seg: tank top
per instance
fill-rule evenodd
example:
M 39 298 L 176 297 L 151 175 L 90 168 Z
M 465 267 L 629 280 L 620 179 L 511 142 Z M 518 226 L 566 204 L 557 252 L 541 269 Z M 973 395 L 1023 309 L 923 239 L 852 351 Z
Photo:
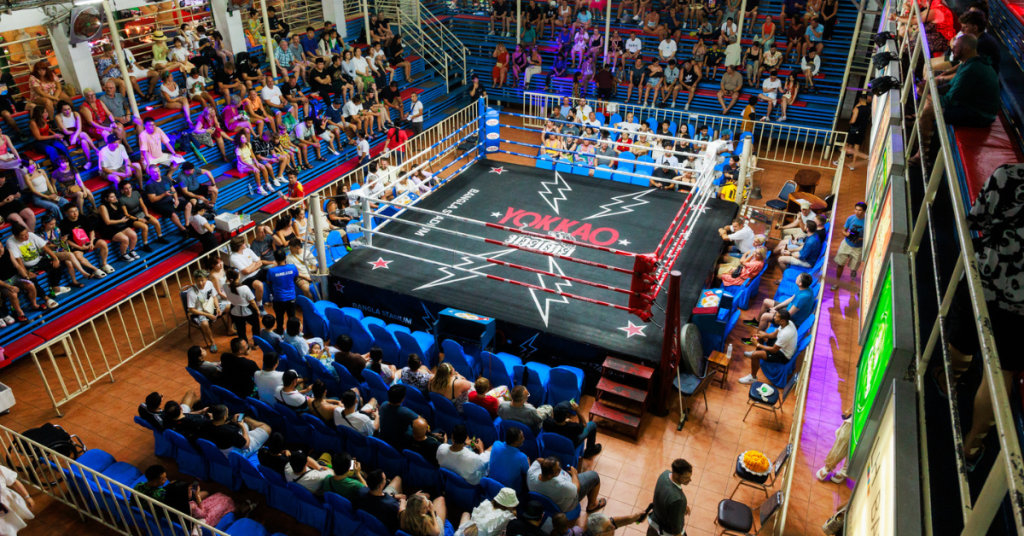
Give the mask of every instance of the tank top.
M 682 79 L 684 84 L 688 85 L 692 85 L 696 80 L 696 74 L 694 69 L 687 69 L 684 67 L 682 71 Z
M 73 113 L 71 116 L 66 116 L 63 114 L 57 114 L 58 119 L 64 127 L 66 129 L 74 129 L 77 125 L 77 119 Z
M 97 99 L 95 104 L 91 105 L 85 101 L 82 102 L 81 106 L 90 110 L 92 117 L 94 123 L 105 123 L 108 118 L 105 108 L 103 106 L 99 106 L 99 100 Z
M 44 123 L 44 125 L 40 126 L 39 127 L 40 136 L 47 136 L 51 135 L 51 132 L 49 123 Z

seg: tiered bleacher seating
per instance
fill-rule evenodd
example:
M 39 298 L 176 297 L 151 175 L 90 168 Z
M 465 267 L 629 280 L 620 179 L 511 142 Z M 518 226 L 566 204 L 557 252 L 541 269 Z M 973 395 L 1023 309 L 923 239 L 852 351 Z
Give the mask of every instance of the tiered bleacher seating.
M 810 127 L 831 128 L 857 14 L 850 6 L 840 3 L 838 15 L 839 21 L 832 41 L 826 41 L 821 60 L 821 71 L 815 82 L 817 93 L 812 94 L 802 90 L 796 102 L 790 108 L 787 122 Z M 492 99 L 513 102 L 522 102 L 522 84 L 517 88 L 490 89 L 494 60 L 490 56 L 498 43 L 504 43 L 510 53 L 515 49 L 516 37 L 488 36 L 489 15 L 481 12 L 452 12 L 443 7 L 437 7 L 434 15 L 451 15 L 447 22 L 455 34 L 467 48 L 468 69 L 476 74 Z M 702 82 L 689 110 L 698 113 L 721 114 L 721 108 L 716 97 L 722 72 L 721 68 L 715 82 Z M 744 50 L 752 43 L 751 36 L 759 33 L 766 14 L 772 14 L 779 29 L 778 17 L 783 2 L 776 0 L 761 2 L 757 22 L 746 21 L 742 43 Z M 638 35 L 643 42 L 645 63 L 656 58 L 659 39 L 654 35 L 644 33 L 633 23 L 624 25 L 613 19 L 612 29 L 618 31 L 625 41 L 631 33 Z M 545 70 L 532 78 L 529 90 L 542 92 L 557 49 L 553 37 L 549 35 L 538 43 Z M 570 69 L 565 76 L 553 78 L 550 93 L 569 95 L 572 89 L 572 75 L 575 71 Z M 685 34 L 678 46 L 677 61 L 692 57 L 691 50 L 697 37 Z M 730 116 L 740 116 L 748 95 L 761 93 L 759 87 L 745 87 L 741 98 L 730 112 Z M 799 73 L 800 65 L 799 60 L 784 63 L 779 72 L 783 78 L 794 70 Z M 620 84 L 614 100 L 621 102 L 625 98 L 628 84 Z M 784 34 L 775 38 L 782 52 L 786 42 Z M 595 16 L 595 25 L 604 28 L 604 18 L 603 14 Z M 687 99 L 684 92 L 676 102 L 680 110 Z M 765 104 L 761 103 L 758 108 L 758 116 L 763 115 Z M 587 96 L 595 96 L 592 85 Z M 617 4 L 613 2 L 613 14 L 618 11 Z M 656 2 L 654 7 L 658 10 L 660 2 Z
M 201 253 L 197 241 L 183 236 L 166 217 L 161 223 L 170 245 L 154 244 L 155 230 L 150 230 L 152 253 L 140 253 L 142 259 L 129 263 L 111 258 L 115 273 L 98 280 L 83 280 L 86 288 L 58 297 L 59 308 L 43 312 L 31 311 L 22 299 L 29 322 L 0 330 L 0 346 L 4 347 L 7 360 L 0 362 L 0 368 L 77 324 L 157 281 L 166 274 L 195 259 Z M 186 151 L 177 154 L 211 172 L 218 181 L 219 195 L 217 213 L 229 212 L 251 214 L 256 222 L 275 215 L 288 205 L 274 194 L 263 197 L 254 196 L 249 189 L 251 180 L 234 177 L 234 162 L 223 162 L 216 147 L 202 147 L 198 152 Z M 395 74 L 408 111 L 411 106 L 407 96 L 415 91 L 424 104 L 424 127 L 428 128 L 451 112 L 461 98 L 461 91 L 448 91 L 447 84 L 428 69 L 422 58 L 411 54 L 408 58 L 417 81 L 409 84 L 402 71 Z M 339 157 L 323 151 L 327 162 L 313 162 L 314 169 L 300 172 L 299 179 L 308 192 L 330 183 L 358 166 L 355 150 L 343 136 Z M 169 136 L 186 128 L 183 113 L 163 109 L 158 101 L 140 101 L 138 105 L 142 117 L 152 117 Z M 108 181 L 98 177 L 95 165 L 92 170 L 81 173 L 84 184 L 98 197 L 110 187 Z M 358 47 L 366 45 L 355 41 L 360 31 L 351 31 L 353 26 L 360 28 L 362 18 L 352 17 L 346 23 L 350 30 L 347 42 Z M 22 154 L 44 163 L 46 157 L 31 150 L 27 142 L 16 145 Z M 249 51 L 265 72 L 270 69 L 261 46 Z M 378 131 L 370 142 L 374 155 L 383 149 L 384 133 Z M 23 132 L 28 132 L 28 114 L 22 113 L 15 117 Z M 131 127 L 128 138 L 133 147 L 138 148 L 137 127 Z M 10 225 L 0 225 L 0 241 L 10 237 Z M 84 156 L 77 148 L 73 153 L 77 165 L 84 163 Z M 174 72 L 175 80 L 183 87 L 184 73 Z M 194 102 L 191 108 L 194 118 L 201 108 Z M 233 155 L 234 147 L 229 141 L 226 145 L 229 155 Z M 77 108 L 82 103 L 82 97 L 76 97 L 73 104 Z M 148 90 L 148 80 L 139 82 L 144 90 Z M 95 252 L 86 256 L 95 263 Z M 4 133 L 11 134 L 9 127 L 3 124 Z M 392 110 L 392 120 L 397 122 L 397 114 Z M 225 105 L 222 96 L 217 105 Z M 341 254 L 331 256 L 337 260 Z

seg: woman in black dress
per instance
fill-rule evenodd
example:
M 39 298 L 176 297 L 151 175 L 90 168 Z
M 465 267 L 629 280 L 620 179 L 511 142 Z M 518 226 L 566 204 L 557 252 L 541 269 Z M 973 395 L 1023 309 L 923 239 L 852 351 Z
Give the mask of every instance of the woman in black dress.
M 133 261 L 141 257 L 134 251 L 137 241 L 137 234 L 131 227 L 133 223 L 129 216 L 125 216 L 125 211 L 115 191 L 109 190 L 104 194 L 99 210 L 101 221 L 98 231 L 102 239 L 117 242 L 120 246 L 120 259 L 127 262 Z
M 867 159 L 868 155 L 860 151 L 860 147 L 867 133 L 870 129 L 870 106 L 868 101 L 869 97 L 867 92 L 861 92 L 858 96 L 857 103 L 850 119 L 850 124 L 844 150 L 846 155 L 852 159 L 849 163 L 848 167 L 851 171 L 855 169 L 858 157 L 863 159 Z M 838 166 L 838 160 L 833 163 Z

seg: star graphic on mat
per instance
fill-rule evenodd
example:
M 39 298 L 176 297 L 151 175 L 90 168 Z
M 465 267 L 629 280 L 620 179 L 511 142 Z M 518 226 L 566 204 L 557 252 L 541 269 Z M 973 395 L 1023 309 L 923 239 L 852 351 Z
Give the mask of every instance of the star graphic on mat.
M 630 321 L 628 321 L 628 326 L 624 327 L 616 328 L 625 332 L 626 332 L 628 339 L 635 335 L 646 337 L 643 331 L 646 327 L 646 325 L 641 325 L 639 326 L 635 325 Z
M 503 168 L 504 167 L 499 167 L 495 168 L 492 167 L 490 173 L 495 173 L 499 175 L 508 171 Z
M 627 246 L 631 243 L 628 240 L 624 239 L 623 240 L 619 240 L 619 244 L 623 246 Z
M 498 218 L 502 217 L 502 213 L 498 212 L 493 212 L 495 213 L 491 213 L 491 216 L 497 218 Z
M 334 287 L 335 288 L 337 292 L 342 293 L 344 292 L 344 285 L 339 282 L 335 282 Z
M 386 261 L 379 257 L 377 261 L 367 262 L 373 266 L 373 270 L 380 268 L 389 269 L 389 264 L 394 261 L 390 260 Z

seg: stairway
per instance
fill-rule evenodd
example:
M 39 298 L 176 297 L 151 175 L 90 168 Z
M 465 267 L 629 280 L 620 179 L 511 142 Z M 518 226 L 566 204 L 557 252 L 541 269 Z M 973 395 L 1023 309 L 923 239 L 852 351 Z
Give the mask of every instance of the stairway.
M 638 437 L 643 418 L 647 410 L 648 400 L 653 384 L 654 369 L 640 364 L 609 356 L 602 364 L 602 376 L 597 385 L 596 401 L 590 410 L 591 418 L 600 417 L 599 425 L 628 429 L 634 439 Z
M 447 16 L 436 16 L 418 0 L 375 0 L 374 5 L 376 12 L 399 26 L 399 31 L 408 46 L 417 51 L 430 68 L 434 69 L 446 83 L 449 92 L 466 84 L 466 48 L 462 43 L 446 26 Z

